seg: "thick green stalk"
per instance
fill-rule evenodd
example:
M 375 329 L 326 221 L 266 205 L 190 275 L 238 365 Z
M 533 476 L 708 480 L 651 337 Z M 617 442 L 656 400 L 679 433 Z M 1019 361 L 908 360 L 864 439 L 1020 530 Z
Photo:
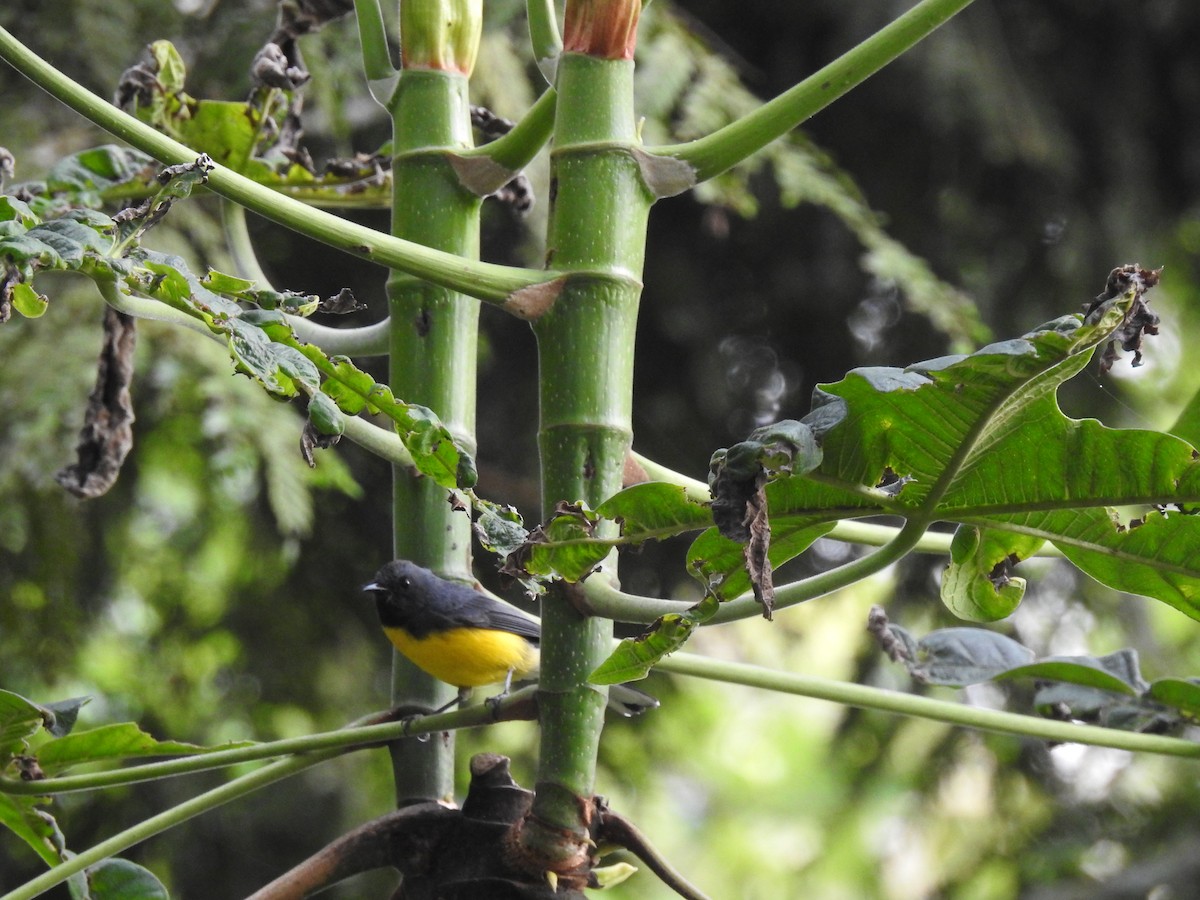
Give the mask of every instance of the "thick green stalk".
M 632 89 L 633 63 L 566 53 L 558 65 L 558 101 L 552 169 L 552 197 L 547 262 L 570 274 L 555 306 L 534 325 L 538 341 L 541 418 L 539 436 L 544 511 L 548 514 L 556 502 L 583 500 L 595 505 L 620 489 L 624 459 L 631 442 L 632 362 L 647 218 L 652 199 L 630 150 L 636 139 Z M 533 816 L 521 833 L 521 844 L 548 869 L 575 865 L 586 842 L 585 799 L 594 791 L 595 761 L 606 701 L 601 691 L 586 684 L 587 676 L 609 652 L 612 621 L 580 615 L 563 585 L 542 603 L 543 640 L 540 693 L 541 747 Z
M 478 259 L 480 199 L 462 187 L 447 155 L 472 146 L 467 74 L 481 31 L 481 5 L 470 0 L 455 3 L 456 16 L 441 16 L 439 3 L 406 3 L 402 11 L 402 60 L 422 68 L 404 68 L 391 107 L 394 137 L 392 233 L 396 236 L 455 254 L 465 260 Z M 390 384 L 396 394 L 431 408 L 465 448 L 474 453 L 476 356 L 479 302 L 471 298 L 396 270 L 387 281 L 390 316 Z M 398 465 L 393 476 L 394 556 L 415 561 L 449 578 L 471 579 L 470 518 L 448 504 L 444 488 Z M 453 798 L 453 738 L 448 735 L 436 741 L 397 741 L 392 750 L 398 801 Z M 404 657 L 394 655 L 393 702 L 440 707 L 454 697 L 454 689 L 421 672 Z

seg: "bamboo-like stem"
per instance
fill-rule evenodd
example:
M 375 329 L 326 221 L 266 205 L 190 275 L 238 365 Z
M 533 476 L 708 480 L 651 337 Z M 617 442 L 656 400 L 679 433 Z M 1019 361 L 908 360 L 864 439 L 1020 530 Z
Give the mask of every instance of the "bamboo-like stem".
M 873 35 L 789 90 L 740 119 L 711 134 L 684 144 L 661 147 L 651 151 L 654 155 L 674 158 L 691 166 L 693 184 L 708 180 L 740 162 L 799 125 L 894 60 L 970 4 L 974 0 L 923 0 L 921 2 Z
M 401 57 L 404 67 L 390 108 L 393 124 L 393 235 L 455 254 L 465 261 L 478 259 L 480 198 L 462 186 L 447 154 L 472 147 L 467 80 L 482 30 L 482 4 L 476 0 L 455 0 L 452 11 L 435 2 L 406 2 L 402 7 Z M 476 370 L 479 303 L 470 297 L 395 271 L 386 282 L 390 316 L 390 384 L 395 393 L 432 409 L 468 452 L 475 453 Z M 469 516 L 448 503 L 444 488 L 402 466 L 393 467 L 393 554 L 452 578 L 471 580 L 471 525 Z M 401 805 L 416 800 L 453 800 L 455 747 L 449 738 L 437 741 L 400 741 L 391 747 L 397 799 Z M 428 676 L 400 654 L 394 654 L 392 702 L 438 708 L 452 700 L 456 689 Z
M 633 63 L 565 53 L 558 64 L 558 98 L 552 166 L 553 195 L 547 256 L 557 269 L 578 274 L 568 278 L 557 304 L 534 325 L 538 341 L 543 509 L 547 516 L 555 502 L 584 500 L 593 506 L 620 489 L 625 457 L 631 442 L 632 356 L 647 219 L 652 200 L 631 151 L 636 141 L 632 87 Z M 594 788 L 596 754 L 603 723 L 605 701 L 602 693 L 585 682 L 611 646 L 612 622 L 580 614 L 565 585 L 558 585 L 542 603 L 542 663 L 539 699 L 541 742 L 534 808 L 519 837 L 524 850 L 551 870 L 570 869 L 586 856 L 587 824 L 583 817 Z
M 408 273 L 483 300 L 502 305 L 518 290 L 551 281 L 557 273 L 498 265 L 471 260 L 387 235 L 309 206 L 255 182 L 223 166 L 215 165 L 208 175 L 208 189 L 290 229 L 358 257 Z M 19 42 L 11 33 L 0 27 L 0 57 L 47 92 L 95 124 L 167 165 L 194 163 L 199 152 L 173 140 L 112 105 L 58 71 Z

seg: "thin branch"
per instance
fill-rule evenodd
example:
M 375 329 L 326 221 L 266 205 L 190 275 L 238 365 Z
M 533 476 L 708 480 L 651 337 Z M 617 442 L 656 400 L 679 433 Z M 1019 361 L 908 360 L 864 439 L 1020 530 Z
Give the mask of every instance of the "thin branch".
M 824 700 L 858 708 L 872 709 L 989 731 L 1062 743 L 1073 743 L 1200 760 L 1200 743 L 1183 739 L 1066 722 L 976 707 L 857 684 L 830 680 L 812 676 L 770 670 L 746 664 L 709 659 L 685 653 L 678 653 L 657 663 L 658 670 Z
M 295 231 L 356 256 L 402 271 L 488 302 L 503 305 L 515 292 L 554 281 L 558 273 L 472 261 L 387 235 L 288 198 L 225 167 L 217 164 L 208 174 L 207 188 Z M 200 153 L 164 135 L 112 105 L 58 71 L 19 42 L 6 30 L 0 27 L 0 56 L 34 83 L 94 123 L 165 164 L 193 163 Z M 516 302 L 512 307 L 519 315 L 523 304 Z
M 925 525 L 912 521 L 896 531 L 890 541 L 872 553 L 816 575 L 775 588 L 775 609 L 786 608 L 833 592 L 880 571 L 913 550 L 925 532 Z M 659 600 L 623 593 L 599 577 L 593 576 L 583 583 L 590 613 L 619 621 L 650 624 L 663 615 L 682 612 L 695 605 L 682 601 Z M 762 607 L 751 591 L 723 603 L 706 625 L 722 623 L 761 615 Z
M 340 749 L 280 760 L 193 798 L 133 826 L 53 867 L 39 876 L 3 896 L 0 900 L 29 900 L 103 860 L 185 821 L 282 779 L 298 773 L 339 755 Z
M 500 721 L 521 721 L 535 716 L 532 706 L 533 687 L 511 693 L 496 704 L 482 704 L 435 715 L 420 709 L 400 709 L 374 715 L 341 729 L 181 758 L 138 765 L 111 771 L 25 781 L 0 777 L 0 793 L 37 796 L 97 789 L 143 782 L 290 755 L 312 755 L 329 751 L 340 753 L 384 744 L 399 739 L 437 732 L 484 726 Z
M 924 0 L 919 4 L 849 51 L 791 89 L 742 118 L 707 136 L 685 144 L 661 147 L 651 151 L 653 155 L 669 157 L 689 164 L 693 171 L 693 184 L 708 180 L 742 161 L 792 129 L 864 81 L 931 33 L 954 15 L 970 4 L 973 0 Z
M 559 58 L 562 52 L 563 42 L 557 23 L 554 0 L 527 0 L 527 17 L 533 54 L 536 64 L 549 85 L 553 85 Z
M 381 6 L 379 0 L 354 0 L 355 12 L 360 41 L 362 59 L 370 93 L 377 103 L 387 108 L 400 77 L 392 62 Z

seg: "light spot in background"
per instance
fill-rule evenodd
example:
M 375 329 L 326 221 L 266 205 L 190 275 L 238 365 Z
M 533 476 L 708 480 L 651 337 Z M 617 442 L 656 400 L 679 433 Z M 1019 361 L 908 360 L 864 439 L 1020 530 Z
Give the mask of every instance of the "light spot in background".
M 1077 744 L 1063 744 L 1050 749 L 1050 757 L 1056 773 L 1068 787 L 1073 797 L 1080 802 L 1096 802 L 1109 797 L 1116 779 L 1129 767 L 1134 755 L 1128 751 Z
M 847 318 L 847 325 L 854 340 L 867 352 L 874 351 L 885 342 L 887 332 L 898 324 L 902 316 L 902 310 L 899 298 L 899 291 L 894 283 L 875 278 L 871 282 L 869 295 L 860 302 Z
M 788 370 L 768 342 L 760 337 L 731 336 L 723 339 L 717 347 L 723 363 L 725 387 L 728 391 L 733 409 L 729 418 L 729 427 L 732 434 L 744 434 L 755 428 L 778 420 L 783 403 L 795 391 L 800 379 L 798 372 Z

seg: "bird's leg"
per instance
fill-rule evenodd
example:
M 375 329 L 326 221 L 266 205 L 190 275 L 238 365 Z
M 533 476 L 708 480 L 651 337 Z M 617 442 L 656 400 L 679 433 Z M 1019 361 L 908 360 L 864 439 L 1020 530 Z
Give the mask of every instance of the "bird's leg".
M 491 709 L 493 715 L 493 719 L 498 720 L 499 716 L 499 704 L 509 695 L 514 674 L 514 670 L 510 668 L 507 673 L 502 691 L 498 694 L 485 700 L 485 704 Z

